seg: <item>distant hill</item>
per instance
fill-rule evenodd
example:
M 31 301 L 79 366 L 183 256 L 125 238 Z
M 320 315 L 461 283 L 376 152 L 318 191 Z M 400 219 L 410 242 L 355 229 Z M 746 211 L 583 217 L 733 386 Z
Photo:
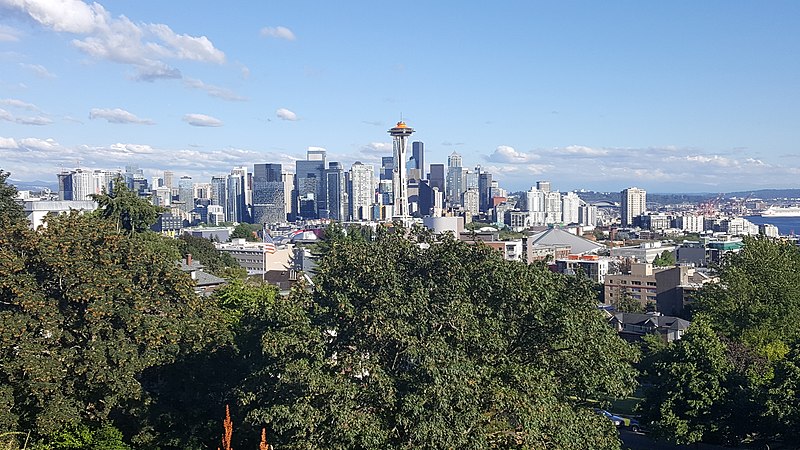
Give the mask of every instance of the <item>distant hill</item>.
M 58 182 L 49 182 L 37 180 L 35 181 L 24 181 L 9 179 L 9 184 L 13 184 L 18 190 L 31 191 L 38 191 L 49 190 L 52 192 L 58 192 Z
M 725 198 L 735 197 L 740 198 L 747 198 L 745 197 L 764 199 L 764 200 L 783 199 L 795 199 L 800 198 L 800 189 L 761 189 L 763 190 L 746 191 L 734 192 L 725 194 Z

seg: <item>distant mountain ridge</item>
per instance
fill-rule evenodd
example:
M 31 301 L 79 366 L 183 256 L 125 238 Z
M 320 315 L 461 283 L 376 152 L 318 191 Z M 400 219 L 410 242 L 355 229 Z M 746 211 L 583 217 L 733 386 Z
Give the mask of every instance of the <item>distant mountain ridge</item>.
M 30 191 L 42 191 L 48 189 L 53 192 L 58 192 L 58 182 L 48 182 L 39 180 L 31 181 L 25 181 L 9 179 L 8 182 L 13 185 L 19 190 Z

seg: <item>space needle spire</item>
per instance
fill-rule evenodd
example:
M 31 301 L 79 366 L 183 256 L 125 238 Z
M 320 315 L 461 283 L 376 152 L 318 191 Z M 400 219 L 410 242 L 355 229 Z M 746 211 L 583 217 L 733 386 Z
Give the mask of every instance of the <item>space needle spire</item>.
M 394 127 L 387 131 L 393 137 L 393 176 L 392 180 L 393 194 L 393 218 L 406 221 L 410 218 L 408 199 L 406 163 L 407 157 L 407 139 L 415 131 L 406 125 L 401 119 Z

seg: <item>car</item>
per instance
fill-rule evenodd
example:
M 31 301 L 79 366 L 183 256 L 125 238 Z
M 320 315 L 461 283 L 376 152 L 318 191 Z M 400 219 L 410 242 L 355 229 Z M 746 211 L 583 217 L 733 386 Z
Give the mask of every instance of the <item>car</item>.
M 615 426 L 619 427 L 622 426 L 626 426 L 626 421 L 630 421 L 630 420 L 617 415 L 615 415 L 608 411 L 603 409 L 595 408 L 594 411 L 599 414 L 607 418 L 613 422 Z

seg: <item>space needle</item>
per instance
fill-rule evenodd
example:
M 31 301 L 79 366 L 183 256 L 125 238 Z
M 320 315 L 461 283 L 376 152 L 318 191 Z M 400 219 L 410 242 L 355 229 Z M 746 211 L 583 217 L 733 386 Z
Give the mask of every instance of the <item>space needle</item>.
M 410 217 L 408 200 L 406 163 L 407 157 L 407 139 L 414 131 L 401 120 L 392 128 L 388 132 L 393 138 L 393 176 L 392 180 L 393 196 L 393 219 L 398 219 L 406 222 Z

